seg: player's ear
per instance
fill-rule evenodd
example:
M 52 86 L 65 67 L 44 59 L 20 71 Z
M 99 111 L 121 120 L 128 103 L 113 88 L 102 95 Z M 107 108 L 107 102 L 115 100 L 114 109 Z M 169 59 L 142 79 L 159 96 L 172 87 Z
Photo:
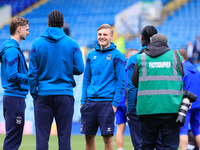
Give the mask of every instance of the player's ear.
M 48 19 L 48 27 L 51 27 L 50 21 Z

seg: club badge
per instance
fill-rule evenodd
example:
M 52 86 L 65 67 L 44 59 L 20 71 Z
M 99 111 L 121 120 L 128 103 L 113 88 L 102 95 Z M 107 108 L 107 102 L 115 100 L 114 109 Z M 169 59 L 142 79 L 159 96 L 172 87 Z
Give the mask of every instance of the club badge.
M 22 117 L 18 116 L 16 118 L 16 124 L 21 124 L 22 122 Z
M 111 59 L 112 54 L 108 54 L 106 58 L 107 61 L 110 61 Z

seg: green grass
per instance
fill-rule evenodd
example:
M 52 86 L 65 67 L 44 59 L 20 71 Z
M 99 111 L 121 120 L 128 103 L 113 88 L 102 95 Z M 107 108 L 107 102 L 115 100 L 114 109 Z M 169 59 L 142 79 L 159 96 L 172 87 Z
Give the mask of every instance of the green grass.
M 19 149 L 20 150 L 35 150 L 36 148 L 35 135 L 24 135 L 22 141 L 22 143 Z M 72 135 L 71 140 L 71 149 L 74 150 L 84 150 L 85 148 L 85 140 L 83 135 Z M 58 141 L 57 136 L 50 136 L 49 146 L 49 150 L 57 150 L 58 148 Z M 100 150 L 104 149 L 104 147 L 103 138 L 100 136 L 96 136 L 95 140 L 96 146 L 96 150 Z M 132 145 L 130 136 L 124 136 L 124 150 L 132 150 Z M 3 149 L 3 142 L 5 135 L 0 134 L 0 149 Z M 114 146 L 116 150 L 117 149 L 116 147 L 115 136 L 113 138 L 114 142 Z

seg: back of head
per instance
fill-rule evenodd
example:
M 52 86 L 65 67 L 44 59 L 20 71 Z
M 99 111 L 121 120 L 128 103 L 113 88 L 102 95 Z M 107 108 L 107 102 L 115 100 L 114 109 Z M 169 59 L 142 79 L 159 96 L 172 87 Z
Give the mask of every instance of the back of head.
M 12 36 L 15 35 L 16 30 L 19 26 L 23 26 L 28 25 L 28 20 L 26 18 L 20 17 L 16 17 L 12 19 L 10 26 L 10 33 Z
M 110 29 L 111 31 L 111 35 L 115 34 L 114 33 L 113 29 L 112 28 L 109 24 L 103 24 L 98 28 L 97 32 L 98 31 L 102 29 Z
M 188 60 L 188 58 L 187 51 L 183 49 L 179 50 L 178 51 L 183 58 L 184 60 Z
M 128 58 L 132 55 L 138 52 L 138 50 L 136 49 L 130 48 L 126 50 L 126 52 L 125 57 Z
M 50 12 L 48 16 L 49 22 L 49 26 L 52 27 L 59 27 L 59 28 L 63 27 L 64 22 L 64 18 L 62 13 L 61 12 L 57 10 L 54 10 Z
M 147 26 L 145 27 L 144 27 L 141 33 L 142 37 L 143 37 L 143 41 L 142 46 L 147 46 L 150 42 L 150 37 L 151 37 L 155 34 L 157 34 L 157 29 L 153 26 Z
M 162 34 L 156 34 L 154 35 L 153 35 L 151 40 L 152 42 L 155 41 L 162 41 L 166 43 L 168 42 L 168 40 L 166 36 Z

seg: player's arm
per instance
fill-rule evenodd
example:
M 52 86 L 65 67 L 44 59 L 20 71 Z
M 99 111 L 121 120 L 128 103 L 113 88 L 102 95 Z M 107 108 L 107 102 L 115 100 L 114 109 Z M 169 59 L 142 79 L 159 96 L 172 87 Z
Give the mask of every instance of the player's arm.
M 128 88 L 127 93 L 127 111 L 129 111 L 133 110 L 135 106 L 135 102 L 137 93 L 137 89 L 132 83 L 132 74 L 133 74 L 136 61 L 136 55 L 132 55 L 129 59 L 127 69 L 127 90 Z
M 88 57 L 86 61 L 86 65 L 84 73 L 83 81 L 82 92 L 81 105 L 85 104 L 85 103 L 87 99 L 87 89 L 91 82 L 92 73 L 91 73 L 90 58 L 88 54 Z
M 116 107 L 115 109 L 117 108 L 119 103 L 121 99 L 121 97 L 123 93 L 125 86 L 125 66 L 126 64 L 125 59 L 122 53 L 121 53 L 115 57 L 113 61 L 114 61 L 114 66 L 116 77 L 116 83 L 115 92 L 114 99 L 112 103 L 112 105 Z
M 38 74 L 38 67 L 37 63 L 36 50 L 34 45 L 33 44 L 30 52 L 29 61 L 29 67 L 28 76 L 30 88 L 30 92 L 34 100 L 38 95 L 38 90 L 37 92 L 38 84 L 37 76 Z
M 139 78 L 139 72 L 138 67 L 138 63 L 135 64 L 137 65 L 135 65 L 132 77 L 132 84 L 137 88 L 138 88 Z
M 83 73 L 84 69 L 84 64 L 82 56 L 82 53 L 77 43 L 75 42 L 73 49 L 73 74 L 75 75 L 79 75 Z
M 6 73 L 9 81 L 13 82 L 18 83 L 18 84 L 27 82 L 28 80 L 27 74 L 23 74 L 19 72 L 18 66 L 19 64 L 20 58 L 18 54 L 18 52 L 19 50 L 15 48 L 12 48 L 8 49 L 5 53 L 5 57 L 6 69 Z

